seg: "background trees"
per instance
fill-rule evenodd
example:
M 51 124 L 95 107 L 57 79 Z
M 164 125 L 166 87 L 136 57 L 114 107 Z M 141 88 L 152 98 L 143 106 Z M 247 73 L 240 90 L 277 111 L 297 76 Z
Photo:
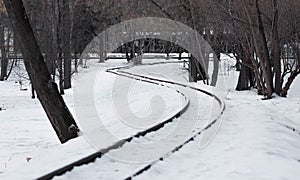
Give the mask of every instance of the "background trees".
M 86 1 L 79 0 L 75 1 L 50 0 L 42 1 L 24 0 L 25 7 L 28 12 L 33 29 L 46 61 L 48 69 L 55 80 L 55 70 L 59 71 L 60 87 L 60 92 L 71 87 L 71 75 L 76 69 L 79 63 L 77 59 L 93 37 L 107 28 L 122 21 L 140 17 L 160 17 L 169 18 L 187 24 L 199 32 L 211 45 L 217 56 L 221 53 L 233 53 L 238 60 L 237 66 L 241 73 L 237 86 L 237 90 L 246 90 L 253 87 L 258 88 L 258 93 L 270 98 L 274 92 L 281 96 L 286 96 L 289 88 L 295 78 L 299 73 L 299 9 L 300 3 L 294 0 L 285 1 L 281 0 L 253 0 L 241 3 L 236 0 L 205 0 L 201 1 L 195 0 L 168 0 L 164 1 L 150 0 L 129 1 L 125 0 L 118 1 L 100 0 L 94 1 L 90 0 Z M 2 75 L 0 79 L 4 79 L 7 63 L 3 45 Z M 133 48 L 133 44 L 128 44 L 129 48 Z M 101 56 L 101 62 L 106 58 Z
M 295 44 L 299 44 L 299 30 L 293 28 L 299 25 L 299 11 L 300 3 L 296 1 L 268 0 L 269 1 L 254 0 L 242 2 L 231 0 L 225 0 L 223 1 L 213 1 L 220 11 L 225 21 L 220 27 L 224 29 L 227 34 L 231 39 L 232 51 L 237 58 L 241 71 L 239 80 L 237 90 L 246 90 L 252 87 L 257 88 L 259 94 L 264 94 L 266 98 L 270 98 L 274 92 L 281 96 L 286 96 L 291 83 L 299 73 L 299 55 L 296 55 L 300 48 Z M 290 54 L 287 62 L 287 48 Z

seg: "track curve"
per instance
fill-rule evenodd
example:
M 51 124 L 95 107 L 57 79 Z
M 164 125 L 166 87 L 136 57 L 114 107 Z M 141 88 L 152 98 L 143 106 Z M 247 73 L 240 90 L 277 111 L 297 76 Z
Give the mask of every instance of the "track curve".
M 112 73 L 118 76 L 121 76 L 144 82 L 150 83 L 169 88 L 173 88 L 168 85 L 175 85 L 195 91 L 199 92 L 211 97 L 218 102 L 219 106 L 219 112 L 217 117 L 201 130 L 195 133 L 187 139 L 182 143 L 176 145 L 172 150 L 143 167 L 138 169 L 139 170 L 125 179 L 131 179 L 131 178 L 140 174 L 149 169 L 154 164 L 159 161 L 160 161 L 169 156 L 180 149 L 186 144 L 192 141 L 197 136 L 217 122 L 219 118 L 223 113 L 225 109 L 224 103 L 222 99 L 216 95 L 206 90 L 194 87 L 184 84 L 156 78 L 150 77 L 145 76 L 129 72 L 123 71 L 131 66 L 121 66 L 123 67 L 110 68 L 105 71 L 111 73 Z M 129 143 L 135 138 L 143 137 L 152 132 L 158 131 L 158 130 L 162 129 L 165 125 L 174 121 L 174 119 L 179 118 L 182 114 L 186 112 L 190 104 L 189 98 L 182 92 L 177 90 L 178 94 L 179 93 L 187 99 L 187 103 L 182 110 L 169 119 L 154 126 L 144 131 L 140 132 L 135 135 L 128 138 L 123 139 L 119 141 L 113 145 L 89 156 L 72 163 L 56 170 L 43 176 L 37 179 L 50 179 L 56 176 L 58 176 L 70 171 L 75 167 L 91 163 L 100 158 L 105 154 L 113 150 L 121 148 L 124 144 Z M 167 64 L 164 62 L 162 63 L 149 63 L 143 65 L 148 65 Z M 178 61 L 173 62 L 166 62 L 169 63 L 178 63 Z

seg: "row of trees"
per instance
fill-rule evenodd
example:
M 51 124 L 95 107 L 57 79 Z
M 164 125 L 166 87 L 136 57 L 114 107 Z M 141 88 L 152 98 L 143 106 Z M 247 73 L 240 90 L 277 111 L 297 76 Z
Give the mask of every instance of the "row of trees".
M 240 2 L 234 1 L 230 1 L 226 4 L 218 4 L 218 7 L 229 10 L 221 13 L 224 17 L 229 17 L 224 19 L 225 27 L 231 35 L 230 37 L 235 46 L 234 53 L 238 60 L 241 70 L 239 81 L 237 88 L 239 90 L 246 90 L 252 87 L 256 87 L 259 94 L 265 95 L 269 99 L 274 92 L 280 96 L 286 96 L 290 87 L 296 76 L 300 74 L 300 48 L 299 44 L 300 30 L 300 2 L 293 0 L 269 0 L 267 1 L 253 0 Z
M 248 90 L 251 88 L 256 88 L 258 93 L 268 99 L 275 93 L 282 97 L 286 97 L 292 83 L 300 72 L 299 52 L 300 22 L 300 3 L 295 0 L 253 0 L 242 2 L 235 0 L 169 0 L 165 1 L 149 0 L 122 0 L 117 3 L 112 0 L 112 9 L 106 9 L 117 13 L 112 14 L 113 24 L 126 20 L 147 16 L 156 17 L 164 17 L 178 21 L 190 26 L 201 34 L 211 45 L 214 52 L 219 57 L 220 53 L 232 53 L 237 59 L 237 67 L 240 72 L 240 75 L 236 90 Z
M 241 72 L 237 90 L 246 90 L 254 87 L 258 89 L 258 93 L 270 98 L 273 92 L 281 96 L 286 96 L 293 81 L 299 73 L 299 21 L 299 11 L 300 3 L 294 0 L 270 0 L 266 1 L 256 0 L 245 2 L 240 2 L 236 0 L 205 0 L 201 1 L 193 0 L 184 0 L 162 1 L 150 0 L 130 1 L 126 0 L 118 1 L 99 0 L 77 1 L 48 0 L 36 3 L 31 0 L 25 0 L 24 3 L 40 46 L 47 62 L 47 67 L 53 76 L 56 68 L 59 72 L 60 86 L 60 92 L 71 87 L 71 59 L 76 59 L 75 64 L 77 68 L 77 58 L 83 51 L 86 45 L 100 32 L 110 26 L 129 19 L 148 16 L 155 17 L 164 17 L 179 21 L 192 27 L 200 33 L 211 45 L 216 54 L 230 52 L 234 54 L 238 60 L 238 68 Z M 7 61 L 3 60 L 2 80 L 7 73 Z M 1 19 L 8 24 L 2 12 Z
M 111 26 L 126 20 L 142 17 L 164 17 L 184 23 L 199 32 L 210 44 L 219 58 L 220 53 L 231 53 L 237 58 L 237 67 L 240 72 L 237 90 L 247 90 L 251 88 L 256 88 L 258 93 L 265 96 L 265 98 L 271 98 L 273 93 L 285 97 L 293 81 L 300 72 L 300 38 L 300 3 L 296 0 L 251 0 L 247 1 L 229 0 L 167 0 L 163 1 L 155 0 L 40 0 L 18 0 L 12 1 L 4 0 L 6 11 L 2 1 L 0 1 L 0 19 L 1 81 L 6 79 L 12 66 L 10 51 L 21 52 L 30 78 L 40 100 L 61 141 L 65 142 L 71 138 L 76 137 L 77 126 L 72 116 L 68 111 L 61 97 L 56 89 L 55 79 L 57 73 L 59 80 L 59 92 L 63 95 L 63 90 L 71 87 L 71 76 L 80 62 L 78 58 L 86 46 L 99 33 Z M 105 58 L 101 56 L 101 63 Z
M 220 53 L 233 53 L 238 60 L 237 65 L 240 75 L 236 90 L 247 90 L 251 88 L 257 88 L 258 94 L 263 95 L 267 98 L 271 98 L 274 92 L 280 96 L 286 97 L 290 87 L 296 76 L 300 74 L 300 43 L 299 39 L 300 35 L 300 3 L 296 0 L 269 0 L 265 1 L 259 0 L 242 1 L 234 0 L 181 0 L 165 1 L 143 0 L 136 4 L 141 6 L 136 9 L 142 9 L 143 15 L 150 15 L 167 17 L 184 23 L 192 27 L 200 33 L 211 45 L 215 53 L 219 56 Z M 136 14 L 132 17 L 137 17 L 142 14 Z

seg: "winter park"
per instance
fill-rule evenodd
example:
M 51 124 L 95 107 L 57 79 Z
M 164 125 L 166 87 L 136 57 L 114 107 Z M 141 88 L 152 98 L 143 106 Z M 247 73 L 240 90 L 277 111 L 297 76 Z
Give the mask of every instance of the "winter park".
M 0 0 L 0 179 L 184 179 L 277 179 L 298 180 L 300 175 L 300 0 L 294 0 L 92 0 Z

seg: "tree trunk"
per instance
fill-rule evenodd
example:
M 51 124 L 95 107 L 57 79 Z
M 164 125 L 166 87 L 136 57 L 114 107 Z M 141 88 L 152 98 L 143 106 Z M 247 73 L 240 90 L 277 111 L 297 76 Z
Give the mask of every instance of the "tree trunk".
M 78 60 L 77 53 L 75 50 L 74 55 L 74 64 L 75 68 L 74 66 L 75 70 L 75 73 L 78 73 Z
M 45 58 L 48 70 L 50 73 L 50 74 L 54 75 L 55 73 L 55 64 L 54 62 L 56 58 L 53 55 L 53 35 L 52 26 L 53 24 L 52 19 L 50 16 L 50 12 L 52 11 L 51 7 L 51 2 L 48 0 L 45 1 L 44 9 L 42 10 L 44 14 L 43 15 L 43 16 L 45 19 L 43 23 L 44 31 L 44 38 L 43 36 L 44 47 L 43 51 L 45 52 Z
M 71 18 L 70 5 L 69 0 L 63 0 L 62 3 L 62 23 L 63 29 L 62 27 L 63 41 L 63 45 L 62 50 L 63 48 L 64 66 L 64 89 L 70 89 L 71 87 L 71 44 Z
M 280 55 L 280 45 L 278 33 L 278 7 L 277 0 L 273 0 L 274 12 L 273 22 L 272 33 L 272 43 L 273 49 L 272 54 L 272 58 L 274 62 L 274 67 L 275 85 L 275 93 L 279 96 L 282 90 L 281 81 L 281 62 Z
M 60 46 L 58 49 L 58 63 L 59 79 L 59 91 L 61 95 L 62 95 L 66 94 L 64 92 L 64 80 L 63 65 L 63 56 L 62 49 Z
M 217 30 L 214 37 L 213 44 L 213 52 L 214 50 L 213 59 L 213 73 L 211 78 L 211 82 L 210 85 L 212 86 L 216 86 L 218 78 L 219 68 L 219 62 L 221 55 L 221 41 L 220 43 L 221 38 L 220 37 L 222 33 L 221 31 Z
M 32 99 L 35 99 L 36 98 L 35 93 L 34 87 L 33 86 L 31 81 L 31 87 Z
M 197 63 L 194 57 L 193 56 L 192 54 L 191 57 L 189 59 L 189 82 L 197 82 L 197 67 L 196 63 Z
M 50 74 L 48 70 L 39 46 L 38 45 L 24 7 L 22 0 L 4 0 L 5 6 L 13 27 L 15 33 L 19 39 L 19 47 L 23 55 L 24 61 L 25 66 L 29 76 L 32 81 L 33 86 L 36 90 L 37 96 L 43 107 L 60 141 L 63 143 L 69 140 L 78 136 L 78 129 L 75 121 L 68 109 L 62 97 L 58 91 L 57 85 L 51 78 Z
M 249 84 L 250 82 L 251 77 L 252 79 L 251 74 L 251 69 L 245 65 L 243 64 L 241 64 L 241 69 L 239 77 L 238 82 L 236 89 L 238 91 L 249 90 L 250 88 Z
M 1 25 L 0 30 L 0 41 L 1 57 L 1 70 L 0 81 L 4 81 L 6 79 L 7 75 L 8 62 L 6 50 L 5 45 L 5 30 L 4 25 Z
M 263 95 L 264 91 L 264 87 L 265 87 L 263 84 L 261 77 L 260 79 L 259 66 L 255 56 L 255 48 L 253 44 L 254 39 L 250 37 L 248 42 L 249 50 L 248 48 L 249 53 L 249 57 L 254 69 L 253 72 L 254 72 L 254 76 L 256 81 L 257 90 L 259 95 Z
M 56 63 L 57 61 L 58 48 L 57 39 L 57 33 L 58 27 L 57 29 L 58 24 L 57 22 L 57 18 L 55 15 L 51 17 L 51 37 L 52 35 L 51 42 L 51 50 L 49 56 L 49 57 L 52 61 L 53 67 L 52 67 L 50 72 L 53 76 L 53 80 L 55 81 L 57 65 Z M 56 12 L 56 2 L 50 0 L 51 10 L 54 12 Z
M 100 58 L 99 63 L 104 63 L 106 58 L 106 51 L 105 53 L 106 49 L 106 35 L 104 31 L 103 33 L 105 34 L 101 37 L 99 46 L 100 48 L 99 52 L 100 54 L 99 53 Z
M 143 49 L 142 49 L 144 42 L 141 38 L 140 40 L 137 40 L 135 41 L 137 46 L 136 49 L 137 47 L 136 51 L 137 49 L 137 55 L 134 59 L 134 64 L 137 65 L 141 64 L 142 63 L 142 59 Z
M 262 21 L 261 12 L 259 7 L 258 0 L 256 0 L 256 10 L 258 21 L 258 25 L 259 35 L 260 36 L 255 39 L 259 41 L 258 45 L 259 44 L 262 46 L 261 53 L 259 53 L 261 62 L 262 62 L 263 75 L 265 80 L 267 93 L 266 96 L 271 97 L 273 92 L 273 80 L 271 66 L 270 61 L 269 52 L 267 44 L 267 41 L 264 29 L 264 26 Z
M 167 41 L 166 40 L 165 46 L 166 56 L 167 54 L 166 59 L 167 60 L 171 59 L 170 58 L 171 42 Z
M 126 43 L 125 46 L 125 51 L 127 62 L 131 62 L 129 61 L 131 60 L 129 55 L 130 51 L 130 47 L 128 43 Z
M 250 2 L 243 1 L 242 4 L 243 9 L 247 17 L 247 19 L 250 25 L 251 25 L 250 28 L 253 39 L 254 44 L 257 55 L 259 58 L 261 62 L 261 67 L 266 86 L 267 87 L 262 89 L 266 89 L 266 92 L 264 92 L 264 95 L 269 97 L 269 99 L 272 95 L 273 91 L 273 81 L 271 69 L 270 61 L 266 39 L 261 14 L 258 3 L 258 0 L 256 0 L 255 6 L 258 25 L 258 30 L 254 25 L 255 23 L 250 15 L 249 8 L 249 7 L 245 4 Z M 262 81 L 262 86 L 264 86 L 264 84 Z
M 64 81 L 63 64 L 63 55 L 62 38 L 62 8 L 61 1 L 59 0 L 57 0 L 57 21 L 58 19 L 57 26 L 57 60 L 59 75 L 59 90 L 61 95 L 64 95 Z

